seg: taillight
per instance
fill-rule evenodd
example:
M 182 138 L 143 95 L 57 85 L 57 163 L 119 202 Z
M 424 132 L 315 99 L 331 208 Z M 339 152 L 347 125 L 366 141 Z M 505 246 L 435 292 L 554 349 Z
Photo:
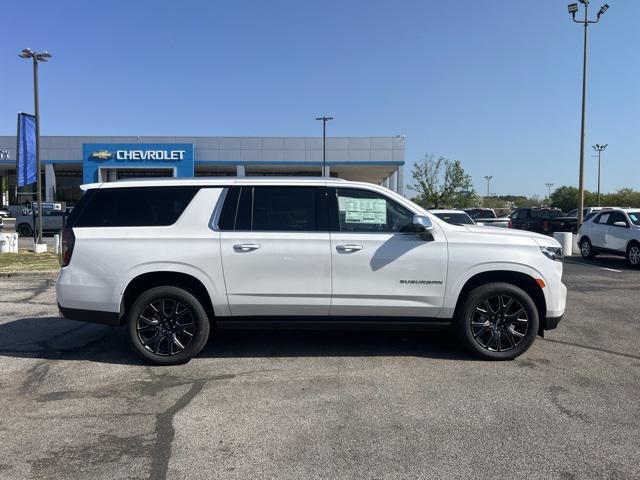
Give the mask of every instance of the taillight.
M 507 228 L 513 228 L 512 220 L 510 219 L 509 218 Z
M 542 223 L 542 227 L 544 231 L 548 230 L 549 226 L 549 225 L 548 221 L 543 221 Z
M 62 237 L 61 247 L 62 251 L 61 267 L 65 267 L 69 265 L 73 251 L 74 246 L 75 242 L 75 236 L 72 228 L 68 227 L 63 230 Z

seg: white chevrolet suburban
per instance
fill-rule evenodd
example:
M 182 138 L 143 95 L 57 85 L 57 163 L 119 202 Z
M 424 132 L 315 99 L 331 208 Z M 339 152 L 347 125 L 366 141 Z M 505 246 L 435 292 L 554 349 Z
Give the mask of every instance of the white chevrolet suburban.
M 446 223 L 400 195 L 380 186 L 332 179 L 231 177 L 214 179 L 181 179 L 116 182 L 83 186 L 85 193 L 69 218 L 63 236 L 63 263 L 56 287 L 58 306 L 64 318 L 126 326 L 132 347 L 149 362 L 160 364 L 183 363 L 199 353 L 214 328 L 278 325 L 291 327 L 364 325 L 375 327 L 453 326 L 463 343 L 475 354 L 487 359 L 513 359 L 527 350 L 537 335 L 556 327 L 565 310 L 566 289 L 561 280 L 563 265 L 560 245 L 552 238 L 528 232 Z

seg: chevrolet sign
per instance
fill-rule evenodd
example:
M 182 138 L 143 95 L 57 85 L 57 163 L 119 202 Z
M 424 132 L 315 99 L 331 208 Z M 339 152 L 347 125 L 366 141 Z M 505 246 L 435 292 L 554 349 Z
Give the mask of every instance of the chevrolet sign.
M 171 151 L 163 150 L 116 150 L 116 160 L 141 160 L 172 161 L 183 160 L 185 152 L 184 150 L 169 150 Z

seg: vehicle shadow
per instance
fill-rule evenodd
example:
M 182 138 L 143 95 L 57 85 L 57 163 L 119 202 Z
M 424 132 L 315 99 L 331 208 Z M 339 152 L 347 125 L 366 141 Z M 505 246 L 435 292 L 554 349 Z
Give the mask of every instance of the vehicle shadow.
M 412 356 L 427 358 L 451 360 L 474 360 L 475 358 L 466 352 L 450 331 L 377 331 L 313 330 L 244 330 L 214 330 L 209 341 L 197 358 L 315 357 Z M 14 357 L 93 362 L 134 365 L 142 365 L 143 361 L 134 353 L 128 343 L 125 329 L 74 321 L 58 317 L 42 317 L 38 318 L 24 318 L 0 324 L 0 357 Z

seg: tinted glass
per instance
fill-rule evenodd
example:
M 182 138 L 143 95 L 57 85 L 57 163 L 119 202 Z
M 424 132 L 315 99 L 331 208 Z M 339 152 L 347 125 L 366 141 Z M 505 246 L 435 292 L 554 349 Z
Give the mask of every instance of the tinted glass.
M 138 226 L 166 226 L 175 223 L 197 192 L 200 187 L 144 187 L 142 188 L 113 188 L 95 189 L 92 196 L 78 216 L 72 214 L 74 227 L 115 227 Z M 73 211 L 79 210 L 80 205 Z
M 238 202 L 238 207 L 235 218 L 235 223 L 234 230 L 250 231 L 251 227 L 253 203 L 253 187 L 241 187 L 240 196 Z
M 525 219 L 529 217 L 529 209 L 522 209 L 517 212 L 517 219 Z
M 607 224 L 612 225 L 616 222 L 623 222 L 626 224 L 628 223 L 625 216 L 622 212 L 613 212 L 610 214 Z
M 532 212 L 532 217 L 537 218 L 554 218 L 562 216 L 562 212 L 558 210 L 542 209 L 533 209 Z
M 357 189 L 345 189 L 337 188 L 339 223 L 339 230 L 346 232 L 393 232 L 412 231 L 413 213 L 395 202 L 375 192 Z
M 223 206 L 218 221 L 218 228 L 223 231 L 235 229 L 236 214 L 240 189 L 239 187 L 233 187 L 228 189 L 225 197 Z
M 253 187 L 253 208 L 251 214 L 253 231 L 317 231 L 316 201 L 316 187 Z M 242 196 L 248 189 L 243 188 Z
M 439 218 L 443 220 L 448 223 L 456 225 L 475 225 L 474 221 L 465 213 L 440 213 L 432 212 Z

